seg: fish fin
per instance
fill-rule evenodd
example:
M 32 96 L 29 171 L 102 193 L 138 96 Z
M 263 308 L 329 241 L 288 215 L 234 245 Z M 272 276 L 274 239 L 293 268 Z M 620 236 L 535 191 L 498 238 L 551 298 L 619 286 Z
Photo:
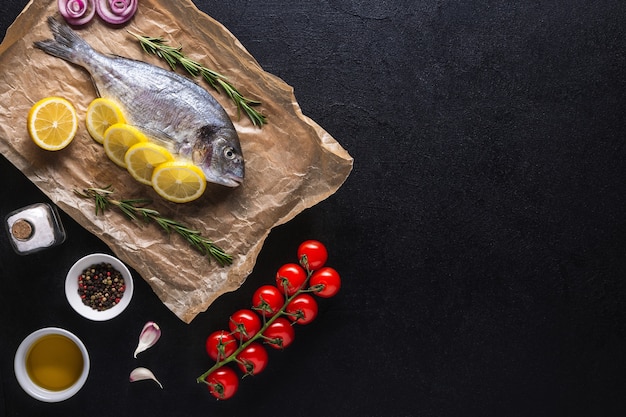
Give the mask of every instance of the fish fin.
M 50 39 L 34 42 L 34 46 L 53 56 L 63 59 L 70 62 L 79 64 L 81 52 L 92 48 L 77 34 L 68 26 L 58 22 L 54 17 L 50 16 L 47 20 L 48 24 L 55 39 Z
M 172 143 L 175 143 L 173 138 L 169 136 L 162 136 L 164 135 L 159 136 L 159 135 L 153 132 L 150 136 L 153 141 L 166 148 L 170 150 L 171 151 L 178 151 L 172 145 Z
M 170 135 L 160 130 L 139 125 L 134 126 L 148 136 L 150 140 L 163 147 L 173 152 L 178 153 L 177 147 L 173 145 L 176 141 L 176 139 Z
M 102 97 L 102 94 L 101 94 L 95 81 L 92 76 L 91 78 L 92 84 L 95 90 L 96 94 L 98 97 Z

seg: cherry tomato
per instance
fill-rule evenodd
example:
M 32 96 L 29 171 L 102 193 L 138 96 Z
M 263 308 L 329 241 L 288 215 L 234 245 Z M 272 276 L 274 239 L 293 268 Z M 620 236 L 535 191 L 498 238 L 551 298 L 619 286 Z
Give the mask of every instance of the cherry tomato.
M 243 341 L 247 341 L 259 332 L 262 326 L 261 320 L 257 314 L 251 310 L 247 309 L 241 309 L 232 314 L 229 321 L 229 327 L 234 336 L 239 340 Z
M 327 249 L 321 242 L 314 240 L 308 240 L 300 244 L 297 253 L 300 264 L 306 269 L 310 271 L 316 270 L 322 267 L 326 263 L 328 256 Z
M 211 394 L 218 399 L 224 400 L 232 397 L 237 391 L 239 383 L 239 378 L 233 369 L 223 366 L 212 372 L 205 378 L 208 384 L 208 388 Z
M 268 362 L 268 354 L 265 348 L 259 342 L 253 342 L 237 355 L 237 364 L 244 374 L 251 375 L 256 375 L 264 370 Z
M 299 324 L 307 324 L 313 321 L 316 317 L 318 313 L 318 306 L 316 300 L 308 294 L 304 293 L 298 295 L 291 300 L 286 307 L 285 311 L 290 314 L 289 319 Z
M 276 275 L 276 285 L 283 294 L 292 295 L 302 287 L 307 278 L 307 274 L 303 268 L 299 265 L 294 263 L 289 263 L 280 267 Z
M 284 304 L 284 299 L 283 294 L 279 291 L 277 287 L 269 285 L 263 285 L 256 290 L 252 298 L 252 304 L 254 309 L 260 312 L 263 316 L 267 317 L 276 314 L 277 311 L 281 309 Z
M 276 349 L 282 349 L 288 347 L 293 341 L 295 337 L 295 332 L 289 321 L 283 317 L 279 317 L 269 325 L 263 334 L 266 338 L 266 342 L 272 347 Z
M 223 330 L 218 330 L 209 335 L 205 342 L 206 351 L 211 358 L 216 361 L 220 361 L 229 356 L 237 350 L 238 344 L 233 335 Z
M 337 294 L 341 286 L 341 281 L 340 276 L 336 270 L 330 267 L 325 267 L 314 272 L 311 277 L 309 283 L 311 288 L 315 289 L 315 294 L 323 298 L 328 298 Z

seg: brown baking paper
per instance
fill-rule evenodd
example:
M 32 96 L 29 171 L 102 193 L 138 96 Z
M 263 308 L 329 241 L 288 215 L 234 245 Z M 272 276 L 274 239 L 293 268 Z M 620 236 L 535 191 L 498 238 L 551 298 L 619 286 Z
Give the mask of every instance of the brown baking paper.
M 328 133 L 301 112 L 291 87 L 280 79 L 264 71 L 234 36 L 215 20 L 199 11 L 191 1 L 141 0 L 137 14 L 130 23 L 121 28 L 108 26 L 96 16 L 90 24 L 76 30 L 98 51 L 144 60 L 163 67 L 168 65 L 153 56 L 146 55 L 128 31 L 151 36 L 163 36 L 171 45 L 182 45 L 186 55 L 227 76 L 243 95 L 262 101 L 261 112 L 267 116 L 269 123 L 261 128 L 254 127 L 245 115 L 238 116 L 236 108 L 224 94 L 219 94 L 197 80 L 213 94 L 229 113 L 239 134 L 246 163 L 246 177 L 242 186 L 234 189 L 211 184 L 200 199 L 188 204 L 177 204 L 164 201 L 149 187 L 136 182 L 128 173 L 108 160 L 101 145 L 92 140 L 84 125 L 86 108 L 97 95 L 86 71 L 34 48 L 32 42 L 52 37 L 45 20 L 52 15 L 61 20 L 55 0 L 32 0 L 9 29 L 0 47 L 0 151 L 58 206 L 85 228 L 103 240 L 117 256 L 133 268 L 146 280 L 162 302 L 184 322 L 189 323 L 221 294 L 237 289 L 251 272 L 264 241 L 273 227 L 287 222 L 303 210 L 329 197 L 343 184 L 352 169 L 352 158 Z M 168 235 L 155 225 L 132 222 L 114 210 L 96 216 L 93 201 L 78 198 L 72 190 L 112 184 L 117 198 L 151 198 L 155 202 L 150 206 L 200 232 L 235 257 L 232 266 L 221 267 L 194 250 L 176 234 Z M 66 97 L 76 106 L 80 121 L 79 133 L 68 148 L 54 153 L 41 150 L 30 140 L 26 127 L 27 114 L 31 106 L 41 98 L 54 95 Z

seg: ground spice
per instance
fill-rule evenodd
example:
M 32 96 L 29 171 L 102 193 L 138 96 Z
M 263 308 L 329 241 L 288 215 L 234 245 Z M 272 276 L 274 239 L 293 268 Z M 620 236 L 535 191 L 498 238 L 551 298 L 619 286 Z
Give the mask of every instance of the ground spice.
M 102 311 L 109 309 L 119 303 L 124 294 L 125 288 L 125 283 L 122 274 L 109 263 L 98 263 L 90 266 L 84 270 L 78 278 L 78 293 L 83 303 L 95 310 Z

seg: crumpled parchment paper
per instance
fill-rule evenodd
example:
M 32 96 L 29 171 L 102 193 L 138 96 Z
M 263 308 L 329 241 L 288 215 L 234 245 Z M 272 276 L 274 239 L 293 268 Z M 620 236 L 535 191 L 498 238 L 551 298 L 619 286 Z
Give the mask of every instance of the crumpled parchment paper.
M 9 29 L 0 47 L 0 151 L 58 206 L 85 228 L 103 240 L 116 255 L 138 272 L 167 307 L 183 321 L 189 323 L 223 293 L 237 289 L 251 272 L 265 239 L 273 227 L 285 223 L 302 211 L 332 195 L 344 183 L 352 168 L 352 158 L 327 132 L 301 112 L 291 87 L 280 79 L 264 71 L 233 35 L 218 22 L 198 10 L 190 0 L 141 0 L 137 14 L 130 23 L 121 28 L 108 26 L 96 16 L 90 24 L 77 30 L 96 50 L 142 60 L 164 67 L 166 63 L 144 52 L 127 30 L 150 36 L 162 36 L 172 45 L 181 45 L 188 56 L 227 76 L 244 96 L 262 101 L 261 111 L 268 117 L 270 123 L 260 128 L 254 127 L 245 115 L 239 116 L 235 107 L 224 94 L 217 93 L 201 81 L 197 81 L 211 92 L 229 113 L 239 134 L 246 163 L 246 177 L 243 185 L 235 189 L 209 184 L 203 198 L 183 205 L 165 202 L 149 187 L 136 182 L 128 173 L 108 160 L 102 147 L 90 138 L 84 124 L 86 108 L 96 96 L 87 72 L 33 47 L 33 41 L 52 37 L 45 20 L 52 15 L 61 20 L 55 0 L 37 0 L 30 2 Z M 80 199 L 72 190 L 111 184 L 117 198 L 151 198 L 155 202 L 151 206 L 167 216 L 200 231 L 234 256 L 234 264 L 222 268 L 194 250 L 176 234 L 168 235 L 155 225 L 143 225 L 132 222 L 115 210 L 95 216 L 93 201 Z M 26 127 L 26 117 L 31 106 L 41 98 L 54 95 L 66 97 L 76 106 L 80 122 L 78 134 L 68 148 L 57 152 L 42 151 L 31 142 Z

